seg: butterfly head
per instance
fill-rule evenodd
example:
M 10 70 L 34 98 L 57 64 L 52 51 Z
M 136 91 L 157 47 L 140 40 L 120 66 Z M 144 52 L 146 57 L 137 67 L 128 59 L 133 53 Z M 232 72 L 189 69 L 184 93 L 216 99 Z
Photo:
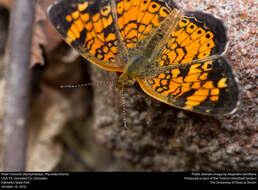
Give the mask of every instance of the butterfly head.
M 117 82 L 116 86 L 119 90 L 123 90 L 121 89 L 125 90 L 133 86 L 135 82 L 135 79 L 130 76 L 126 73 L 123 73 L 119 78 Z
M 123 73 L 119 78 L 117 84 L 117 88 L 120 89 L 125 89 L 129 88 L 133 86 L 136 80 L 136 79 L 141 71 L 144 65 L 144 63 L 146 59 L 146 57 L 139 55 L 141 56 L 136 56 L 129 60 L 128 63 L 125 68 Z

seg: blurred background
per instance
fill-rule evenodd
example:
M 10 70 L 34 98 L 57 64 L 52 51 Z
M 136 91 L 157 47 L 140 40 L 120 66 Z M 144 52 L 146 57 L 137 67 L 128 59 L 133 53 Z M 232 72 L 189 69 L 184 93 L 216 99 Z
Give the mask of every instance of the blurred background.
M 251 171 L 258 171 L 258 138 L 257 105 L 258 101 L 257 84 L 257 49 L 258 45 L 257 38 L 258 33 L 257 26 L 257 1 L 249 0 L 236 0 L 232 1 L 222 0 L 187 0 L 175 1 L 183 10 L 201 10 L 215 15 L 222 19 L 228 30 L 229 44 L 225 55 L 232 64 L 240 81 L 242 100 L 241 108 L 232 116 L 210 117 L 176 109 L 155 100 L 144 93 L 137 84 L 125 94 L 126 116 L 129 130 L 123 128 L 123 111 L 120 92 L 112 86 L 97 85 L 84 88 L 73 88 L 61 89 L 59 85 L 70 84 L 78 84 L 102 81 L 112 81 L 117 79 L 119 74 L 102 70 L 91 64 L 81 57 L 65 43 L 50 23 L 46 15 L 46 8 L 57 0 L 39 0 L 37 4 L 32 39 L 31 60 L 29 68 L 32 74 L 31 93 L 29 100 L 28 121 L 28 130 L 27 171 Z M 0 171 L 3 171 L 3 131 L 1 122 L 3 118 L 3 103 L 5 92 L 5 79 L 4 75 L 6 62 L 7 42 L 9 32 L 10 15 L 12 11 L 12 0 L 0 0 L 0 158 Z

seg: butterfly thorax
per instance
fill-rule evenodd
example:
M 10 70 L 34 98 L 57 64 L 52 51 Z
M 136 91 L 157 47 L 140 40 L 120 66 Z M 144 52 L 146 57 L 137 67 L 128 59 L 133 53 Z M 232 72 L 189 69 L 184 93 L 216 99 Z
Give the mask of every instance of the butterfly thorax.
M 136 79 L 139 75 L 144 67 L 145 63 L 147 59 L 145 56 L 140 55 L 131 58 L 126 65 L 124 69 L 124 71 L 120 76 L 117 83 L 117 88 L 120 89 L 125 89 L 129 88 L 133 86 L 136 80 Z

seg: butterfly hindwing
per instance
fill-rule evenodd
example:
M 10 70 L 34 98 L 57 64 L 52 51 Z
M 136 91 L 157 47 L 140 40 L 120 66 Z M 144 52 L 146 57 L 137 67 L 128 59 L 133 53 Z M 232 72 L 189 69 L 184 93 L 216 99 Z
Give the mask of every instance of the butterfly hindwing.
M 145 92 L 151 96 L 161 101 L 173 106 L 200 113 L 213 114 L 223 114 L 231 112 L 235 109 L 239 100 L 238 87 L 237 80 L 230 65 L 224 57 L 220 57 L 213 60 L 203 61 L 197 62 L 176 68 L 166 70 L 166 71 L 153 79 L 143 80 L 139 79 L 138 81 Z

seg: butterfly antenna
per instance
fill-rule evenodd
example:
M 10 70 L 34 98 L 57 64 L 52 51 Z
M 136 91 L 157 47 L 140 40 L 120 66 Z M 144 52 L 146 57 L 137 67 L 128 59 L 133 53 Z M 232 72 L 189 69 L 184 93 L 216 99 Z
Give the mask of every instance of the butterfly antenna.
M 60 88 L 80 88 L 92 86 L 103 86 L 101 85 L 105 86 L 112 85 L 117 81 L 115 80 L 111 80 L 109 81 L 102 81 L 87 83 L 83 84 L 67 85 L 60 85 Z
M 127 125 L 126 112 L 126 106 L 124 93 L 124 89 L 122 87 L 121 93 L 121 97 L 122 111 L 123 122 L 123 126 L 127 131 L 128 129 Z
M 117 80 L 111 80 L 109 81 L 102 81 L 87 83 L 83 84 L 69 85 L 60 85 L 60 88 L 79 88 L 93 86 L 100 86 L 104 85 L 105 86 L 112 85 L 116 84 Z M 128 129 L 127 125 L 126 112 L 126 106 L 124 93 L 124 89 L 122 88 L 121 92 L 121 96 L 122 112 L 123 122 L 123 126 L 127 131 Z

